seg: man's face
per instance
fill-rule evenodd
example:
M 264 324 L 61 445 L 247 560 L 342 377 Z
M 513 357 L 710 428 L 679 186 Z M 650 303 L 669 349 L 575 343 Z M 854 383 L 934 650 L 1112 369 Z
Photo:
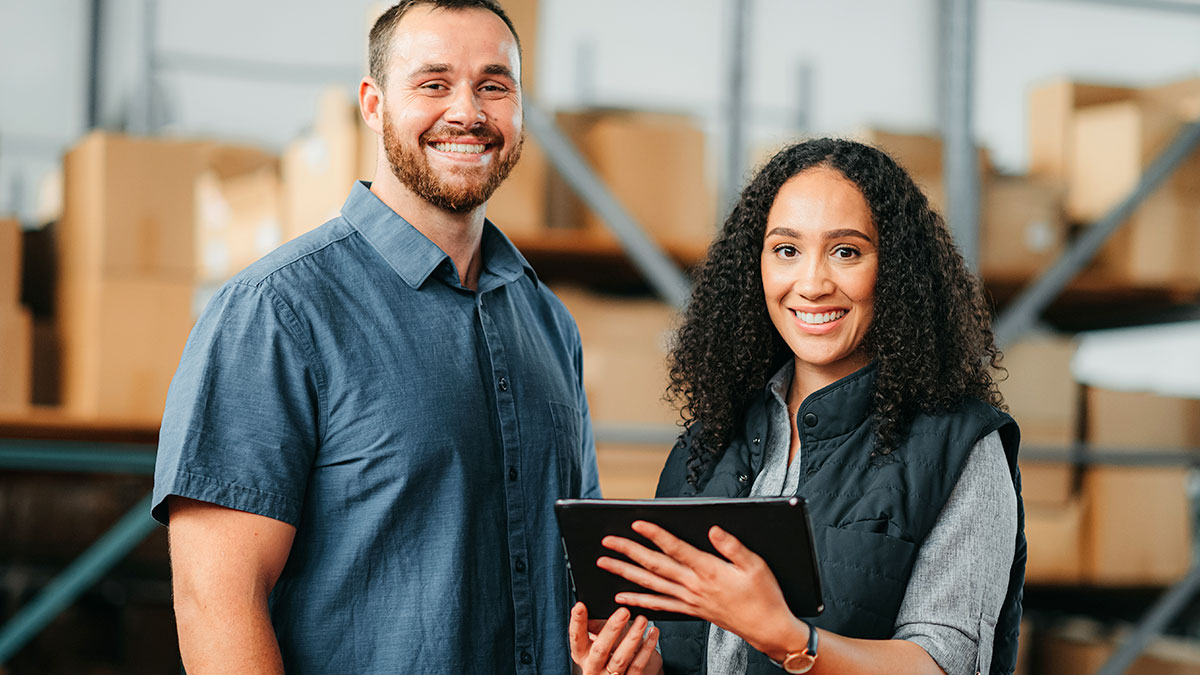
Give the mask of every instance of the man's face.
M 468 212 L 485 203 L 518 161 L 523 143 L 519 55 L 515 38 L 498 15 L 486 10 L 443 10 L 421 5 L 410 10 L 399 23 L 392 39 L 382 106 L 384 148 L 395 178 L 419 196 L 437 207 L 456 213 Z

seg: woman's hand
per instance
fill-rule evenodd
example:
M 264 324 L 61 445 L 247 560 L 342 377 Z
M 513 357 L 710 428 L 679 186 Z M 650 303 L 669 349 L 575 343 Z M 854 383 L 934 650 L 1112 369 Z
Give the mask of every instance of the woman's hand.
M 624 555 L 636 564 L 604 556 L 597 560 L 599 567 L 653 591 L 658 594 L 622 592 L 614 598 L 620 604 L 693 615 L 739 635 L 753 647 L 774 658 L 807 643 L 807 628 L 788 609 L 777 581 L 763 559 L 719 527 L 709 529 L 709 539 L 725 560 L 699 550 L 652 523 L 636 520 L 631 528 L 652 542 L 660 551 L 655 551 L 623 537 L 608 536 L 601 542 L 605 547 Z
M 646 633 L 647 620 L 640 615 L 630 624 L 630 612 L 622 607 L 612 614 L 607 621 L 596 620 L 588 621 L 587 611 L 583 603 L 577 603 L 572 609 L 569 626 L 569 640 L 572 659 L 583 675 L 660 675 L 662 671 L 662 658 L 655 648 L 658 637 L 658 629 L 653 627 Z

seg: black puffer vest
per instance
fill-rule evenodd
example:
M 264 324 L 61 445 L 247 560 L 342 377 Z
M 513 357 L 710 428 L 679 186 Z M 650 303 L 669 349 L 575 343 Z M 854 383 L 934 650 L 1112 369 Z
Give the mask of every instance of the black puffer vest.
M 990 673 L 1002 675 L 1011 674 L 1015 666 L 1026 553 L 1019 473 L 1016 464 L 1020 432 L 1012 418 L 981 402 L 969 400 L 952 413 L 916 417 L 906 439 L 889 455 L 874 453 L 869 408 L 876 368 L 871 365 L 808 396 L 798 411 L 797 420 L 801 443 L 801 478 L 797 494 L 808 500 L 821 576 L 825 612 L 811 621 L 817 626 L 851 638 L 890 639 L 917 553 L 950 495 L 977 440 L 998 429 L 1018 496 L 1018 533 L 1007 595 L 996 625 Z M 657 497 L 746 497 L 763 463 L 769 393 L 765 390 L 749 404 L 742 426 L 721 458 L 701 476 L 698 489 L 687 483 L 687 461 L 693 428 L 676 443 L 663 470 L 657 490 Z M 663 656 L 668 674 L 706 672 L 708 623 L 700 621 L 658 623 Z M 761 653 L 750 650 L 747 675 L 783 672 Z

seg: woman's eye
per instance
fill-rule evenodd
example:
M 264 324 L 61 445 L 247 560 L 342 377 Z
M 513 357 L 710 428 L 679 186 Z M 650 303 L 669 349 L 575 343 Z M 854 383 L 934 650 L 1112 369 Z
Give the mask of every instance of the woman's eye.
M 834 256 L 841 259 L 851 259 L 859 255 L 859 251 L 853 247 L 843 246 L 835 249 Z
M 786 258 L 792 258 L 799 254 L 796 248 L 790 245 L 780 245 L 775 247 L 774 251 L 779 257 Z

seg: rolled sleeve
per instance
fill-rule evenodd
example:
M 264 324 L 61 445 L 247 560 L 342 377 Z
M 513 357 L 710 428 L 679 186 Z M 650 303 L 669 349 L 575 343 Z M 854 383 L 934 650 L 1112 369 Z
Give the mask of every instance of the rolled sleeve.
M 262 515 L 296 525 L 300 517 L 307 481 L 318 442 L 321 378 L 303 331 L 286 303 L 264 283 L 252 285 L 232 281 L 215 296 L 192 330 L 167 398 L 156 460 L 152 517 L 167 525 L 166 497 L 176 495 Z
M 897 620 L 894 638 L 908 640 L 923 647 L 947 675 L 988 672 L 996 621 L 1006 594 L 1016 534 L 1016 495 L 998 433 L 992 433 L 977 443 L 951 496 L 918 554 Z

